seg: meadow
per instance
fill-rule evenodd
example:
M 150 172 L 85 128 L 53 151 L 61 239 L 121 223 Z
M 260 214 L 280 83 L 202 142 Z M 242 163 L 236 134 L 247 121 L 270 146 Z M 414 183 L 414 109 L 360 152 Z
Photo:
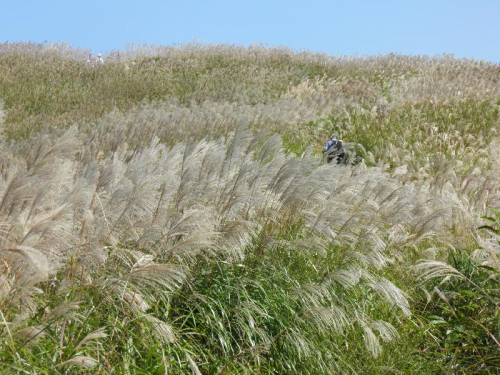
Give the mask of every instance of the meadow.
M 0 48 L 0 374 L 442 374 L 500 374 L 500 65 L 478 60 L 419 56 L 337 57 L 262 46 L 245 47 L 226 45 L 138 46 L 106 55 L 104 64 L 88 63 L 88 52 L 61 45 L 3 43 Z M 344 165 L 325 164 L 320 148 L 333 132 L 343 138 L 348 152 Z

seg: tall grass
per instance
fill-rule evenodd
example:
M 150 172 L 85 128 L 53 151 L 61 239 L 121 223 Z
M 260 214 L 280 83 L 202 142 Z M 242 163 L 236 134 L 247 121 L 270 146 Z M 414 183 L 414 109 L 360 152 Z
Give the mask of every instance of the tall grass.
M 104 66 L 87 65 L 84 52 L 61 47 L 6 43 L 0 47 L 0 97 L 4 101 L 3 134 L 0 145 L 0 355 L 4 373 L 78 373 L 82 371 L 109 373 L 425 373 L 495 371 L 497 334 L 494 330 L 498 257 L 493 235 L 478 230 L 483 216 L 500 207 L 498 124 L 499 66 L 478 61 L 389 55 L 371 58 L 339 58 L 258 47 L 198 46 L 139 48 L 107 56 Z M 331 131 L 342 135 L 349 151 L 348 164 L 340 166 L 325 165 L 316 151 Z M 477 349 L 461 348 L 463 337 Z

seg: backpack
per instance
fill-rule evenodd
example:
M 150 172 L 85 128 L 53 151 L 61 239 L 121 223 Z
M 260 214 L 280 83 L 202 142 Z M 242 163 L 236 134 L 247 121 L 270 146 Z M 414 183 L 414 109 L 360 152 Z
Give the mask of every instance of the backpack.
M 344 151 L 343 142 L 342 140 L 332 140 L 331 139 L 332 143 L 326 150 L 326 151 L 328 154 L 339 153 L 339 154 L 343 152 Z

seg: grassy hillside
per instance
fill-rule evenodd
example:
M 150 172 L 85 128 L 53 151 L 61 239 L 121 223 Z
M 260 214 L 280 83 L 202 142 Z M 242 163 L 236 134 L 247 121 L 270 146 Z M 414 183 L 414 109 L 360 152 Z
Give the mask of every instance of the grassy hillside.
M 499 270 L 500 200 L 500 66 L 480 61 L 391 55 L 372 57 L 336 57 L 261 47 L 197 45 L 139 48 L 106 56 L 105 65 L 87 63 L 87 51 L 20 43 L 0 45 L 0 280 L 0 358 L 2 374 L 100 373 L 104 374 L 369 373 L 498 373 L 500 362 Z M 349 151 L 345 166 L 326 165 L 321 158 L 320 148 L 333 131 L 343 138 Z

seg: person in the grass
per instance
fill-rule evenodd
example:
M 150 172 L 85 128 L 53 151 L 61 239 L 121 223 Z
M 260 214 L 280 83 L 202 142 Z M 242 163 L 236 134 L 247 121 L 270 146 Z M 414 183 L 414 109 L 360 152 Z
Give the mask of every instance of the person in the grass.
M 334 159 L 338 160 L 336 164 L 341 164 L 345 157 L 345 150 L 343 145 L 343 141 L 338 139 L 336 135 L 332 135 L 323 148 L 322 151 L 327 157 L 327 163 L 331 163 Z

